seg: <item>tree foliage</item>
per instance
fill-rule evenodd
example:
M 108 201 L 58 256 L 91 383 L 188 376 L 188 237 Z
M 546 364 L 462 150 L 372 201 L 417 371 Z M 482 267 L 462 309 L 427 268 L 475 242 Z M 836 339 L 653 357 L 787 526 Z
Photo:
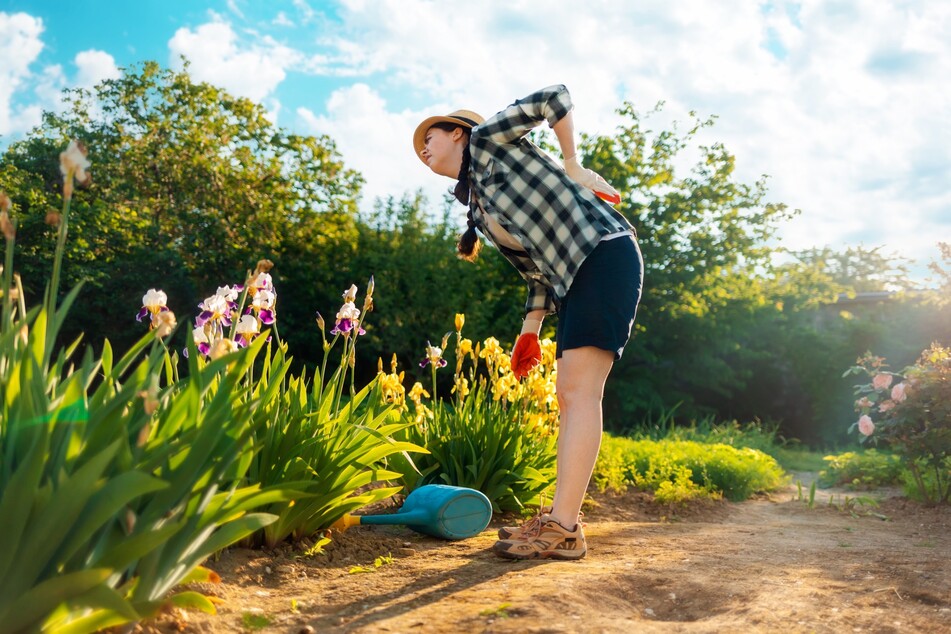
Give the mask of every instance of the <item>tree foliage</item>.
M 698 145 L 695 137 L 714 122 L 695 118 L 684 134 L 675 129 L 655 133 L 647 128 L 632 103 L 625 103 L 618 112 L 626 119 L 614 135 L 584 139 L 583 147 L 589 165 L 624 193 L 618 209 L 630 219 L 637 229 L 645 261 L 645 286 L 638 315 L 637 336 L 614 373 L 615 399 L 621 411 L 642 413 L 683 403 L 691 410 L 699 391 L 726 395 L 745 381 L 743 367 L 730 360 L 754 354 L 740 342 L 760 312 L 773 310 L 760 279 L 770 268 L 774 249 L 768 246 L 781 223 L 793 214 L 784 205 L 765 202 L 765 179 L 749 186 L 734 179 L 735 158 L 720 144 Z M 699 158 L 688 174 L 680 175 L 678 167 L 687 149 L 698 152 Z

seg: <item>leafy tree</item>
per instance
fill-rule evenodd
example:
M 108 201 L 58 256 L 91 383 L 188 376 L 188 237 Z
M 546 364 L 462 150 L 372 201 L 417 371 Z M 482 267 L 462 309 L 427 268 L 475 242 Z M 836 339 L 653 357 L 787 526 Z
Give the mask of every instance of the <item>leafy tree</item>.
M 933 302 L 939 306 L 946 306 L 951 305 L 951 243 L 939 242 L 937 245 L 941 254 L 941 261 L 933 261 L 929 264 L 929 268 L 936 277 L 934 280 L 937 286 Z
M 825 271 L 833 280 L 844 287 L 845 291 L 851 294 L 874 292 L 891 292 L 914 289 L 916 285 L 910 280 L 907 260 L 896 255 L 887 255 L 882 252 L 883 247 L 867 248 L 860 246 L 848 247 L 839 252 L 826 247 L 808 249 L 792 253 L 807 266 L 814 265 Z
M 394 353 L 409 376 L 423 375 L 418 368 L 427 340 L 438 346 L 442 335 L 454 329 L 454 314 L 465 313 L 466 319 L 463 335 L 475 342 L 493 335 L 509 346 L 518 334 L 525 297 L 524 285 L 506 260 L 492 247 L 484 249 L 474 264 L 455 257 L 459 225 L 452 219 L 464 208 L 446 199 L 441 217 L 434 220 L 426 215 L 426 200 L 418 194 L 380 200 L 372 212 L 359 223 L 356 253 L 349 264 L 349 270 L 375 277 L 374 312 L 368 317 L 368 335 L 358 350 L 364 368 L 375 369 L 379 357 L 387 364 Z M 338 296 L 351 283 L 346 279 L 338 279 Z M 448 372 L 442 379 L 451 379 Z
M 794 215 L 785 205 L 766 202 L 765 178 L 751 185 L 736 182 L 733 175 L 735 160 L 722 144 L 696 145 L 697 134 L 714 122 L 694 117 L 686 133 L 673 129 L 656 133 L 646 128 L 632 103 L 625 103 L 618 111 L 626 120 L 612 136 L 585 137 L 582 145 L 588 164 L 624 193 L 618 209 L 636 225 L 645 262 L 645 285 L 638 316 L 637 335 L 615 370 L 610 394 L 613 412 L 623 420 L 637 419 L 681 402 L 686 416 L 702 410 L 701 392 L 729 397 L 748 380 L 750 372 L 732 360 L 751 354 L 741 343 L 742 335 L 760 311 L 771 303 L 761 280 L 771 268 L 775 248 L 770 246 L 780 223 Z M 686 177 L 677 172 L 685 150 L 698 152 L 699 159 Z
M 36 295 L 48 264 L 50 231 L 40 229 L 48 206 L 58 207 L 58 153 L 72 137 L 87 144 L 95 181 L 91 188 L 74 196 L 71 232 L 64 289 L 81 280 L 88 282 L 77 304 L 86 308 L 82 318 L 67 327 L 71 333 L 92 329 L 120 343 L 131 341 L 136 334 L 126 321 L 138 308 L 138 300 L 149 287 L 164 287 L 174 308 L 186 312 L 221 285 L 240 282 L 260 258 L 270 258 L 280 268 L 286 259 L 305 259 L 314 271 L 334 267 L 335 247 L 355 239 L 356 202 L 363 179 L 345 167 L 330 138 L 293 135 L 271 124 L 261 106 L 204 83 L 192 83 L 186 72 L 173 72 L 148 62 L 94 88 L 69 90 L 69 108 L 63 114 L 45 113 L 42 125 L 8 149 L 1 163 L 41 179 L 20 195 L 25 230 L 18 237 L 20 267 L 31 272 L 26 281 L 28 291 Z M 314 309 L 300 307 L 290 292 L 279 299 L 279 308 L 295 321 Z M 306 281 L 291 276 L 289 289 Z

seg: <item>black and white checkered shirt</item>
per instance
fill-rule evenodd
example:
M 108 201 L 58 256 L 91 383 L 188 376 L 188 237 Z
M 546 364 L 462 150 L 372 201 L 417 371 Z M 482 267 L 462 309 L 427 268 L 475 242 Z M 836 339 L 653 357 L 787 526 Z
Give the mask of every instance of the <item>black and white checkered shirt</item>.
M 474 195 L 470 205 L 474 221 L 482 233 L 491 239 L 482 212 L 489 214 L 525 247 L 522 253 L 494 242 L 500 251 L 516 268 L 530 286 L 525 311 L 543 309 L 550 314 L 558 309 L 582 263 L 604 236 L 634 230 L 629 222 L 610 205 L 568 177 L 562 166 L 525 137 L 529 132 L 546 120 L 552 127 L 573 108 L 566 86 L 559 85 L 545 88 L 517 101 L 472 130 L 470 141 L 470 181 Z

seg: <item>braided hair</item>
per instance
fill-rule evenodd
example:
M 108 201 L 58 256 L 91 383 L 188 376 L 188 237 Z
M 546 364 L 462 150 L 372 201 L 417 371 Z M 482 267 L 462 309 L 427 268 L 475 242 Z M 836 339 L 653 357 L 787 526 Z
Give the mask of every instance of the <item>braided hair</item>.
M 459 203 L 470 206 L 470 191 L 469 171 L 471 159 L 468 141 L 469 131 L 461 126 L 445 122 L 437 122 L 432 127 L 451 132 L 458 128 L 463 130 L 466 135 L 467 141 L 463 150 L 462 161 L 456 184 L 451 192 Z M 467 227 L 457 242 L 457 253 L 460 258 L 469 261 L 474 261 L 481 249 L 482 243 L 476 231 L 476 226 L 470 207 L 467 213 Z

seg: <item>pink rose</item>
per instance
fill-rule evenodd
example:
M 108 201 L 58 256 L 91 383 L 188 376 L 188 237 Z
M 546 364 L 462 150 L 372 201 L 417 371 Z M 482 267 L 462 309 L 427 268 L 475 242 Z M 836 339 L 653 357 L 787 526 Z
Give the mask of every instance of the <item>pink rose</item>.
M 879 406 L 879 412 L 887 412 L 891 410 L 895 407 L 896 403 L 891 400 L 887 400 L 882 402 Z
M 893 401 L 900 402 L 904 401 L 906 398 L 905 387 L 905 383 L 900 383 L 895 385 L 892 389 L 891 394 L 891 398 Z
M 873 379 L 872 383 L 874 390 L 883 390 L 888 388 L 891 384 L 893 379 L 892 375 L 888 374 L 881 373 L 876 375 Z
M 873 405 L 871 401 L 866 397 L 864 396 L 855 402 L 855 407 L 860 409 L 869 408 Z
M 860 432 L 865 436 L 870 436 L 874 432 L 875 426 L 871 418 L 867 415 L 862 415 L 858 421 L 858 428 Z

